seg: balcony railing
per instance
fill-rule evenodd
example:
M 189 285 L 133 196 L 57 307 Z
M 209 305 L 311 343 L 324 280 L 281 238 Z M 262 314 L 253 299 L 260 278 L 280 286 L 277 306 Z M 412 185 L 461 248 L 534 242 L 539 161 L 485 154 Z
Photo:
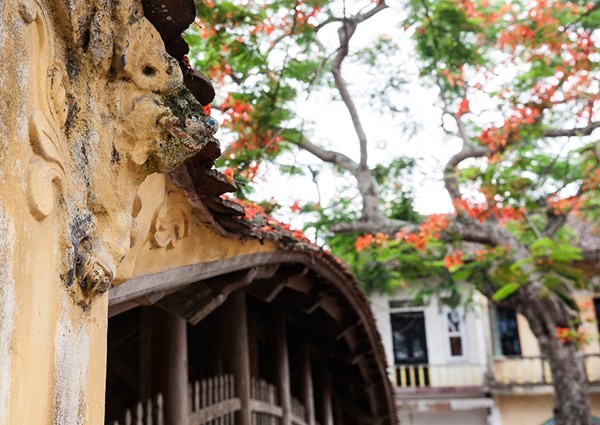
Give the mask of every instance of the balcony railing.
M 396 387 L 402 389 L 433 388 L 476 387 L 482 386 L 484 382 L 483 371 L 481 365 L 477 364 L 443 364 L 439 365 L 427 364 L 403 365 L 396 365 L 394 368 L 393 380 Z
M 551 371 L 547 360 L 540 356 L 531 356 L 527 357 L 509 357 L 494 359 L 493 364 L 492 383 L 497 386 L 524 385 L 548 385 L 552 383 Z M 586 375 L 588 383 L 600 383 L 600 354 L 584 354 Z
M 395 365 L 392 379 L 396 388 L 406 390 L 450 388 L 469 388 L 479 387 L 490 384 L 496 387 L 522 385 L 551 385 L 552 379 L 549 364 L 542 356 L 519 357 L 507 357 L 494 359 L 491 366 L 490 373 L 486 380 L 486 371 L 478 364 L 435 364 Z M 588 384 L 600 384 L 600 353 L 584 355 L 586 376 Z

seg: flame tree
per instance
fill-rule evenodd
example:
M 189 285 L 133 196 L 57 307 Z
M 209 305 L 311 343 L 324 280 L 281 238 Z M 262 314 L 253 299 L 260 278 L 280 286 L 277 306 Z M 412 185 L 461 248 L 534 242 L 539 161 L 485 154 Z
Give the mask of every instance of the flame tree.
M 328 229 L 326 241 L 334 253 L 348 261 L 367 290 L 391 290 L 406 281 L 430 282 L 420 293 L 440 292 L 456 294 L 459 282 L 466 282 L 494 302 L 511 307 L 526 317 L 552 370 L 555 399 L 555 420 L 558 425 L 591 425 L 579 326 L 582 322 L 572 291 L 590 284 L 581 271 L 580 263 L 599 261 L 596 239 L 578 240 L 572 226 L 588 226 L 591 232 L 598 230 L 600 148 L 597 138 L 600 125 L 599 76 L 600 8 L 598 3 L 545 0 L 409 0 L 399 6 L 408 12 L 400 27 L 412 38 L 411 51 L 401 51 L 392 36 L 376 35 L 368 48 L 352 49 L 352 42 L 359 28 L 390 10 L 385 1 L 341 3 L 324 0 L 253 0 L 241 1 L 207 0 L 199 2 L 197 26 L 187 33 L 192 49 L 189 60 L 219 84 L 221 93 L 212 109 L 219 109 L 231 141 L 224 153 L 223 165 L 232 168 L 238 183 L 252 181 L 265 161 L 279 162 L 283 153 L 301 149 L 352 178 L 352 188 L 358 195 L 360 207 L 343 198 L 328 206 L 291 206 L 296 210 L 317 210 L 316 227 Z M 420 68 L 419 83 L 438 92 L 441 120 L 449 139 L 459 140 L 461 149 L 446 159 L 442 180 L 455 212 L 421 217 L 412 209 L 411 196 L 397 183 L 415 168 L 414 160 L 398 157 L 385 164 L 370 164 L 369 155 L 374 147 L 363 125 L 365 106 L 381 102 L 390 116 L 399 114 L 404 107 L 381 101 L 402 82 L 389 59 L 395 57 L 411 58 Z M 310 141 L 309 125 L 293 112 L 309 91 L 333 89 L 348 113 L 348 123 L 354 130 L 356 155 L 352 157 Z M 342 70 L 351 66 L 353 74 L 364 72 L 378 83 L 363 94 L 357 85 L 349 85 Z M 337 44 L 323 43 L 321 32 L 337 26 Z M 286 165 L 284 172 L 304 172 L 297 167 Z

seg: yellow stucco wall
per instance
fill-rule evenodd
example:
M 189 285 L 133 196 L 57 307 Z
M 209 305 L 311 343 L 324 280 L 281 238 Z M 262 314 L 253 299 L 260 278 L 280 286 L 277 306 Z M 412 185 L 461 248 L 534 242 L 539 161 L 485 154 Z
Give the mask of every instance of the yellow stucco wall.
M 504 425 L 541 425 L 546 421 L 552 417 L 553 401 L 551 394 L 546 394 L 542 395 L 526 395 L 496 396 L 495 401 L 500 412 L 502 423 Z M 590 398 L 592 409 L 592 414 L 597 417 L 600 417 L 600 394 L 592 394 Z
M 161 174 L 153 174 L 146 179 L 138 191 L 140 208 L 136 218 L 137 235 L 136 242 L 117 270 L 116 284 L 121 284 L 129 279 L 189 265 L 215 261 L 254 253 L 274 251 L 278 246 L 271 241 L 260 241 L 256 239 L 238 239 L 218 234 L 209 224 L 203 223 L 200 217 L 191 208 L 184 192 L 171 183 L 168 176 Z

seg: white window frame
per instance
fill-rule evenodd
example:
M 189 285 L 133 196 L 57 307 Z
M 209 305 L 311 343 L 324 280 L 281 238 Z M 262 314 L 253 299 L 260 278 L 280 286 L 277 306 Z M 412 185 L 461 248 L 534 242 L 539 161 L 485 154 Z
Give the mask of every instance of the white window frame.
M 446 359 L 450 362 L 462 362 L 466 361 L 468 357 L 466 352 L 467 348 L 466 334 L 465 329 L 466 323 L 464 311 L 461 307 L 458 307 L 453 309 L 445 305 L 442 309 L 442 322 L 444 330 L 446 353 Z M 448 314 L 452 312 L 456 312 L 459 320 L 459 332 L 451 332 L 448 328 Z M 461 350 L 462 354 L 460 356 L 452 355 L 451 350 L 450 337 L 454 337 L 459 335 L 461 343 Z

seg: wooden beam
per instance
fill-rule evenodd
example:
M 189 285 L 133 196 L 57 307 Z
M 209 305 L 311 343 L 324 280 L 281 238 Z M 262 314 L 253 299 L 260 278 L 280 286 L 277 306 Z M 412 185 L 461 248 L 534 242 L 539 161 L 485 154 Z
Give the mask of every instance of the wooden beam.
M 310 296 L 310 298 L 306 304 L 304 311 L 307 314 L 312 314 L 317 308 L 321 307 L 322 303 L 323 303 L 325 298 L 330 291 L 331 293 L 331 289 L 327 289 L 315 290 Z
M 341 331 L 336 335 L 335 340 L 339 340 L 343 338 L 348 334 L 353 331 L 357 328 L 362 324 L 362 320 L 358 319 L 356 321 L 347 323 L 341 327 Z
M 108 317 L 111 318 L 122 313 L 134 308 L 138 307 L 140 305 L 137 303 L 132 301 L 128 301 L 117 305 L 109 306 L 108 311 Z
M 286 285 L 289 288 L 307 295 L 310 293 L 315 283 L 307 276 L 309 269 L 306 267 L 304 267 L 301 272 L 292 276 L 287 280 Z
M 276 276 L 273 272 L 271 277 L 275 277 L 274 279 L 265 278 L 266 273 L 259 275 L 248 289 L 248 293 L 261 300 L 267 303 L 272 302 L 283 289 L 292 287 L 296 285 L 300 282 L 307 281 L 309 291 L 313 287 L 313 283 L 306 278 L 309 269 L 304 266 L 300 272 L 296 272 L 297 268 L 291 267 L 280 267 Z
M 181 290 L 161 299 L 157 304 L 162 308 L 187 320 L 190 324 L 195 325 L 224 303 L 227 298 L 231 293 L 247 286 L 255 279 L 259 272 L 259 267 L 253 267 L 246 270 L 232 273 L 192 284 Z
M 340 307 L 339 302 L 336 296 L 326 295 L 321 304 L 321 308 L 337 321 L 338 323 L 342 321 L 344 317 L 344 310 Z
M 277 280 L 258 280 L 253 282 L 248 288 L 247 292 L 254 297 L 266 303 L 272 302 L 277 296 L 286 286 L 285 279 L 279 279 Z

